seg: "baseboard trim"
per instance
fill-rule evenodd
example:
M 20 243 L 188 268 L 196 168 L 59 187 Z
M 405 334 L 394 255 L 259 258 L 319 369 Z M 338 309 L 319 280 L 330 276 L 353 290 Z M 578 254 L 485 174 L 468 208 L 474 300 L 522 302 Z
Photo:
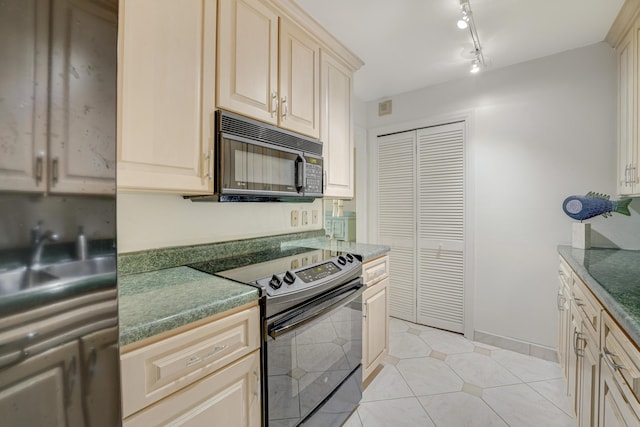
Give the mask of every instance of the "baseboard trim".
M 475 330 L 473 339 L 478 342 L 528 355 L 549 361 L 558 362 L 557 352 L 556 349 L 508 337 L 493 334 L 481 331 Z

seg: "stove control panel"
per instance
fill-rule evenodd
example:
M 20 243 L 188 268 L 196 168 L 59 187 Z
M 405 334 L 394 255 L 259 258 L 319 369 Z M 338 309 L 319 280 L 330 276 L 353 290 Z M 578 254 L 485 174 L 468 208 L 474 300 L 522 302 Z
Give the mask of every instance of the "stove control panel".
M 302 270 L 297 272 L 296 274 L 300 279 L 306 283 L 308 283 L 325 278 L 340 271 L 340 269 L 332 262 L 327 262 L 304 270 Z
M 334 280 L 349 271 L 360 266 L 359 260 L 351 254 L 343 254 L 335 256 L 323 262 L 317 262 L 318 255 L 315 254 L 311 256 L 304 255 L 301 261 L 302 267 L 297 268 L 299 259 L 297 258 L 291 261 L 291 268 L 279 273 L 257 280 L 256 283 L 264 288 L 270 297 L 283 296 L 291 292 L 296 292 L 329 281 Z M 305 267 L 309 260 L 314 260 L 316 262 L 310 265 Z M 296 261 L 294 266 L 293 261 Z

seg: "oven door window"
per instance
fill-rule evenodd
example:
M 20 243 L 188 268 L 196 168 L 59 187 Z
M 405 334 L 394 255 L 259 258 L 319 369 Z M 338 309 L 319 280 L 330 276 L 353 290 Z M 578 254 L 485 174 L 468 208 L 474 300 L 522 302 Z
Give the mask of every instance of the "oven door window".
M 271 148 L 265 146 L 223 137 L 222 142 L 221 164 L 222 170 L 222 193 L 238 193 L 249 192 L 253 194 L 263 193 L 268 194 L 278 194 L 289 195 L 298 193 L 296 186 L 296 169 L 301 155 L 297 153 Z
M 347 378 L 361 362 L 362 352 L 362 297 L 357 297 L 329 313 L 299 327 L 277 336 L 276 340 L 269 337 L 266 344 L 267 364 L 268 414 L 269 424 L 295 425 L 307 416 Z

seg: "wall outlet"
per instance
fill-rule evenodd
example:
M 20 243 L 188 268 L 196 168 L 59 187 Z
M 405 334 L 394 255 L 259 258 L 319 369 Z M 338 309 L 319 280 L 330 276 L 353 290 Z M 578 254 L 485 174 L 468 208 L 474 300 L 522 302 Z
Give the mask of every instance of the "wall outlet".
M 308 225 L 308 211 L 304 210 L 303 210 L 301 214 L 301 225 L 304 226 Z
M 312 224 L 318 224 L 318 210 L 312 210 Z
M 297 227 L 298 225 L 298 211 L 296 210 L 292 210 L 291 213 L 291 226 L 293 227 Z

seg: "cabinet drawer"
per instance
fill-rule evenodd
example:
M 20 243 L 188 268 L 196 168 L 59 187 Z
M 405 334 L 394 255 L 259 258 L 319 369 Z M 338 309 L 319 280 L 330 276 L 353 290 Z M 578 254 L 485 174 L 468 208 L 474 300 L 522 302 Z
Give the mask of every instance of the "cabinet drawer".
M 602 308 L 596 298 L 581 280 L 574 274 L 573 276 L 572 297 L 588 329 L 590 333 L 599 339 L 600 335 L 600 315 Z
M 363 275 L 365 284 L 370 285 L 378 281 L 387 277 L 389 272 L 389 258 L 387 254 L 381 257 L 365 263 L 363 265 Z
M 603 313 L 601 344 L 601 349 L 602 359 L 612 373 L 615 382 L 624 396 L 626 402 L 633 410 L 637 416 L 640 415 L 640 352 L 626 336 L 611 317 L 607 313 Z M 601 369 L 606 369 L 603 365 Z
M 259 318 L 259 307 L 253 307 L 136 350 L 121 355 L 123 412 L 125 417 L 194 382 L 233 361 L 260 347 Z
M 126 419 L 123 424 L 124 427 L 170 425 L 193 425 L 206 426 L 210 425 L 248 427 L 259 427 L 261 420 L 260 359 L 258 350 L 217 372 L 206 377 L 185 390 L 176 393 L 156 404 Z

